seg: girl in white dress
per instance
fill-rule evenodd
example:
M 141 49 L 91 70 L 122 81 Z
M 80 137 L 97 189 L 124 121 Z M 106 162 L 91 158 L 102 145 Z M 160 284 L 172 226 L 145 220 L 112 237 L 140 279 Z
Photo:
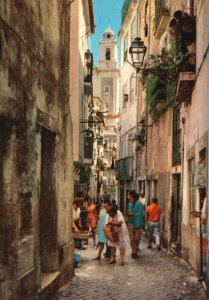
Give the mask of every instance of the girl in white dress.
M 111 256 L 109 261 L 108 264 L 111 264 L 116 262 L 115 258 L 116 254 L 116 248 L 119 248 L 120 252 L 120 260 L 119 265 L 122 266 L 124 265 L 125 249 L 128 244 L 127 242 L 128 232 L 123 215 L 122 214 L 115 206 L 111 206 L 108 212 L 108 214 L 106 220 L 106 225 L 110 226 L 114 226 L 118 229 L 117 230 L 119 241 L 115 242 L 110 241 L 109 246 L 110 244 L 111 250 Z

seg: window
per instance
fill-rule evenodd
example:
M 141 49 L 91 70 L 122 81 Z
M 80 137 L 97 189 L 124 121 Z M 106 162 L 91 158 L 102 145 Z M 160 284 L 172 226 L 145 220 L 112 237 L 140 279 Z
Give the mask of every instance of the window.
M 131 25 L 131 43 L 137 36 L 137 18 L 135 17 Z
M 153 197 L 157 197 L 157 194 L 158 182 L 157 180 L 153 180 Z
M 125 157 L 125 144 L 124 139 L 122 142 L 121 140 L 119 151 L 119 157 L 120 159 L 124 157 Z
M 144 16 L 144 36 L 147 37 L 148 35 L 148 0 L 147 0 L 145 5 Z M 140 17 L 140 22 L 141 20 L 141 15 Z
M 123 104 L 123 108 L 124 110 L 127 106 L 128 98 L 127 88 L 127 85 L 125 85 L 123 89 L 123 100 L 122 98 Z
M 82 119 L 85 119 L 85 105 L 84 96 L 82 93 L 81 97 L 82 107 Z M 86 125 L 82 124 L 82 128 L 85 128 L 85 126 Z
M 128 34 L 127 34 L 124 40 L 124 63 L 128 57 Z
M 105 151 L 106 149 L 107 151 L 107 143 L 108 145 L 107 140 L 104 140 L 103 146 Z
M 194 158 L 191 158 L 188 162 L 188 179 L 189 191 L 190 207 L 190 211 L 195 210 L 195 191 L 196 190 L 192 189 L 194 184 L 195 166 Z
M 131 157 L 133 156 L 133 146 L 132 137 L 131 133 L 128 137 L 128 150 L 127 148 L 128 152 L 127 154 L 129 154 L 126 156 Z
M 194 230 L 196 227 L 196 218 L 191 216 L 190 212 L 196 209 L 195 205 L 196 201 L 196 192 L 194 188 L 193 187 L 194 183 L 195 169 L 195 163 L 194 158 L 191 158 L 188 162 L 188 185 L 189 207 L 190 211 L 189 212 L 190 225 Z
M 199 153 L 199 161 L 195 169 L 195 171 L 194 186 L 195 186 L 199 188 L 205 188 L 207 184 L 207 174 L 206 157 L 206 150 L 204 147 Z
M 176 165 L 181 163 L 181 136 L 180 119 L 180 106 L 176 106 L 173 111 L 173 165 Z
M 104 86 L 104 93 L 106 94 L 110 92 L 110 86 Z
M 107 61 L 110 61 L 111 59 L 111 53 L 110 48 L 107 48 L 106 51 L 105 57 Z
M 139 11 L 137 17 L 138 18 L 137 23 L 137 36 L 141 36 L 140 37 L 142 36 L 141 31 L 141 14 Z M 145 27 L 145 24 L 144 25 Z
M 140 194 L 142 191 L 145 195 L 145 181 L 143 180 L 144 181 L 139 181 L 138 184 Z
M 150 205 L 151 193 L 151 180 L 147 180 L 147 198 L 146 196 L 147 201 L 147 205 Z
M 135 94 L 136 88 L 136 79 L 134 75 L 135 74 L 133 74 L 130 79 L 130 101 L 133 101 L 135 97 L 136 93 Z

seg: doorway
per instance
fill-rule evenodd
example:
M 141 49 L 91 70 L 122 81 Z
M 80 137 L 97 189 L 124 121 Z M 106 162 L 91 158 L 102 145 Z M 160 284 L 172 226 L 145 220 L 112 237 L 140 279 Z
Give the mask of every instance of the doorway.
M 199 196 L 199 205 L 201 214 L 200 217 L 200 256 L 201 254 L 200 261 L 200 279 L 205 282 L 206 282 L 207 272 L 207 175 L 206 150 L 206 148 L 203 148 L 199 153 L 199 161 L 197 174 L 196 178 L 198 186 Z
M 181 212 L 182 207 L 181 202 L 181 174 L 174 174 L 173 177 L 173 191 L 171 201 L 171 246 L 174 251 L 179 255 L 180 255 L 181 247 L 181 216 L 182 210 Z
M 41 146 L 40 153 L 41 151 L 40 170 L 40 205 L 39 209 L 40 227 L 39 231 L 40 241 L 40 250 L 41 272 L 45 273 L 50 272 L 57 270 L 57 212 L 55 192 L 55 134 L 52 132 L 44 128 L 41 128 Z
M 124 208 L 125 210 L 124 203 L 124 188 L 120 188 L 120 210 L 123 214 L 124 212 Z
M 12 122 L 8 119 L 0 117 L 0 195 L 1 193 L 0 202 L 0 239 L 1 243 L 0 252 L 0 269 L 4 264 L 4 267 L 9 266 L 10 258 L 11 246 L 13 238 L 13 233 L 14 229 L 12 225 L 13 223 L 13 217 L 9 209 L 12 204 L 6 201 L 11 193 L 11 184 L 8 184 L 12 171 L 8 168 L 11 167 L 11 142 Z M 1 281 L 0 283 L 0 291 L 1 289 Z

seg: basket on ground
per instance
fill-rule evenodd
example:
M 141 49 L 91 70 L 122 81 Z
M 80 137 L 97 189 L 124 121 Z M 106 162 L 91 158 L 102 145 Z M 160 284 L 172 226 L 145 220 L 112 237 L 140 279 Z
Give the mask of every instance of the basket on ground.
M 74 236 L 74 240 L 77 240 L 88 241 L 89 236 L 89 232 L 87 231 L 81 231 L 77 232 L 74 232 L 73 235 Z

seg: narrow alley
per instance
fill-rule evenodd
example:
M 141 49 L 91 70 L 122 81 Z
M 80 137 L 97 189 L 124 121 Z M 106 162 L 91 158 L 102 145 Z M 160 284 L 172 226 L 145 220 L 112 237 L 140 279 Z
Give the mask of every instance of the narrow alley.
M 195 274 L 191 267 L 184 261 L 170 254 L 166 250 L 158 251 L 155 249 L 147 249 L 146 239 L 143 239 L 139 256 L 136 260 L 130 259 L 130 253 L 127 253 L 125 266 L 121 267 L 117 264 L 108 265 L 106 258 L 99 261 L 92 260 L 96 255 L 95 247 L 93 248 L 91 240 L 87 250 L 81 252 L 81 261 L 75 271 L 75 275 L 73 279 L 59 290 L 58 296 L 53 298 L 57 300 L 98 299 L 102 300 L 107 299 L 111 300 L 118 299 L 136 299 L 145 300 L 149 299 L 156 300 L 172 300 L 176 299 L 199 300 L 203 300 L 207 299 L 200 283 L 199 283 Z
M 11 0 L 0 0 L 0 266 L 0 300 L 120 300 L 124 299 L 151 300 L 209 300 L 209 0 Z M 111 254 L 110 264 L 101 253 L 108 242 Z M 143 234 L 139 254 L 137 251 L 143 228 L 148 238 L 148 243 Z M 79 253 L 80 263 L 75 267 L 75 255 Z M 90 239 L 86 250 L 82 243 Z M 153 240 L 158 247 L 152 248 Z

